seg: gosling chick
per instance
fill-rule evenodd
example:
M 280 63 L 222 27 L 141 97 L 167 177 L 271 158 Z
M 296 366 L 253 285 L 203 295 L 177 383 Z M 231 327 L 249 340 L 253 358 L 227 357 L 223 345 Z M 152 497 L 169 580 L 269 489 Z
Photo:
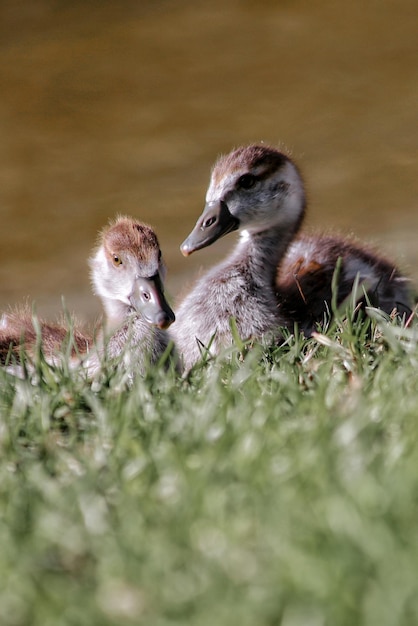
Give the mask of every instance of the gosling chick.
M 204 210 L 191 233 L 180 247 L 185 257 L 211 244 L 231 231 L 240 230 L 240 239 L 229 257 L 201 277 L 178 307 L 176 324 L 172 333 L 187 371 L 201 358 L 202 349 L 215 354 L 232 342 L 230 319 L 235 318 L 238 331 L 243 339 L 268 337 L 272 339 L 281 336 L 280 327 L 293 328 L 295 321 L 309 335 L 330 309 L 332 277 L 339 257 L 343 260 L 338 281 L 338 302 L 342 302 L 352 288 L 357 275 L 367 295 L 387 312 L 395 308 L 402 310 L 410 306 L 410 298 L 406 280 L 393 264 L 350 242 L 335 238 L 296 237 L 305 216 L 306 200 L 304 185 L 298 168 L 289 157 L 274 148 L 263 145 L 252 145 L 239 148 L 220 158 L 213 167 Z
M 176 318 L 164 295 L 163 281 L 165 270 L 157 237 L 152 228 L 134 219 L 120 216 L 100 233 L 98 244 L 89 260 L 94 293 L 101 299 L 104 311 L 104 322 L 98 331 L 95 341 L 90 334 L 82 332 L 76 325 L 70 330 L 65 324 L 40 321 L 36 325 L 28 308 L 18 309 L 4 315 L 0 324 L 0 362 L 4 364 L 12 352 L 18 363 L 21 346 L 33 356 L 39 333 L 42 350 L 47 360 L 52 363 L 56 362 L 68 339 L 72 338 L 71 362 L 73 366 L 81 364 L 91 377 L 99 370 L 105 353 L 112 359 L 124 354 L 124 364 L 133 363 L 137 373 L 143 373 L 148 364 L 156 363 L 168 346 L 170 339 L 166 330 Z

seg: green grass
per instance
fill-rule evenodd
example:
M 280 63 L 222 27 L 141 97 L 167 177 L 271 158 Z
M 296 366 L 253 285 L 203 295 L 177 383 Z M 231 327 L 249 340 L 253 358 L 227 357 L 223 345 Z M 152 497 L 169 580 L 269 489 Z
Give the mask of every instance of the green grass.
M 308 340 L 292 337 L 280 348 L 256 346 L 246 352 L 231 350 L 229 355 L 194 370 L 187 380 L 157 368 L 127 389 L 120 374 L 109 372 L 94 387 L 64 365 L 50 368 L 39 355 L 34 378 L 18 379 L 0 370 L 0 625 L 5 626 L 108 626 L 113 625 L 282 626 L 401 626 L 418 622 L 418 328 L 404 328 L 371 310 L 372 318 L 364 323 L 341 320 L 325 334 Z

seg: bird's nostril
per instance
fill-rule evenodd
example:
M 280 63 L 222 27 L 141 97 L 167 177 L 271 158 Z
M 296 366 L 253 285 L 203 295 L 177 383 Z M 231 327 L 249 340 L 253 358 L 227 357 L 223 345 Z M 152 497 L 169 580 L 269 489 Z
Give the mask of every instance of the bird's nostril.
M 208 218 L 203 222 L 202 228 L 208 228 L 213 225 L 216 221 L 216 216 L 212 216 Z

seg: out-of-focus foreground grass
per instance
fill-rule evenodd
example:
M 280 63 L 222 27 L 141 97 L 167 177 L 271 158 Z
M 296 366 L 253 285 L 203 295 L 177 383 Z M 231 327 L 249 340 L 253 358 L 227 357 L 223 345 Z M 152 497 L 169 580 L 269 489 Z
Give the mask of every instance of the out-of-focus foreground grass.
M 21 379 L 0 371 L 0 623 L 4 626 L 97 626 L 140 624 L 162 626 L 192 624 L 202 626 L 307 626 L 336 625 L 401 626 L 418 622 L 418 333 L 415 327 L 405 328 L 372 310 L 367 322 L 341 320 L 327 332 L 308 340 L 291 336 L 282 347 L 254 346 L 245 353 L 236 347 L 226 356 L 196 369 L 185 379 L 157 367 L 129 387 L 111 368 L 93 388 L 82 376 L 64 365 L 49 367 L 39 355 L 34 374 Z

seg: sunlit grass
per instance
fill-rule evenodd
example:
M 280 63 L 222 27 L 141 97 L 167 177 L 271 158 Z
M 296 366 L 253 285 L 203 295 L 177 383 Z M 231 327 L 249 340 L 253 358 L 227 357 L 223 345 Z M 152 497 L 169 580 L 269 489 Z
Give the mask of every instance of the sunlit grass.
M 0 625 L 13 626 L 168 624 L 264 626 L 374 625 L 386 626 L 418 624 L 418 331 L 412 324 L 406 328 L 371 309 L 366 322 L 341 316 L 330 329 L 308 340 L 295 334 L 280 347 L 239 345 L 228 354 L 195 369 L 184 379 L 173 370 L 152 369 L 130 387 L 111 369 L 93 386 L 81 375 L 64 364 L 49 366 L 39 353 L 33 372 L 20 379 L 0 370 Z

